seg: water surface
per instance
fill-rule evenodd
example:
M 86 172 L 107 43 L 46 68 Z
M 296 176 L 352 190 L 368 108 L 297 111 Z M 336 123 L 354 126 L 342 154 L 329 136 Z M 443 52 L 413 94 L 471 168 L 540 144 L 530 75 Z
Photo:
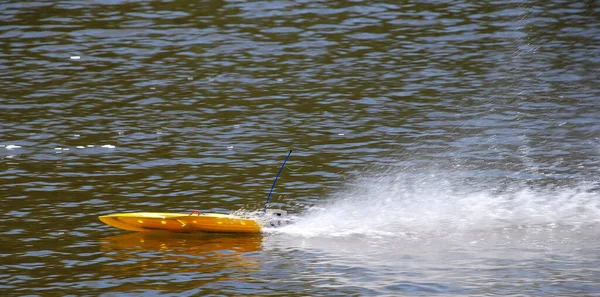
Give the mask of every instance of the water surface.
M 0 290 L 4 295 L 75 296 L 165 296 L 317 296 L 490 295 L 595 296 L 600 294 L 600 196 L 598 175 L 600 162 L 600 8 L 596 1 L 396 2 L 369 1 L 217 1 L 6 1 L 0 5 L 0 190 L 1 205 Z M 289 149 L 295 150 L 275 189 L 272 206 L 290 211 L 295 224 L 257 236 L 190 235 L 129 233 L 100 224 L 96 216 L 115 212 L 148 211 L 188 212 L 194 209 L 221 213 L 261 210 L 276 172 Z

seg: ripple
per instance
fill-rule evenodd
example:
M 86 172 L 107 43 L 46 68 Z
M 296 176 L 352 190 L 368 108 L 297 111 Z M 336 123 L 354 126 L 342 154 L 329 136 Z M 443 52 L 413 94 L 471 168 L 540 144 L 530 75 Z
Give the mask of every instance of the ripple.
M 138 1 L 46 2 L 4 2 L 0 11 L 0 39 L 7 41 L 0 58 L 3 119 L 0 123 L 0 181 L 3 191 L 2 233 L 11 244 L 4 247 L 0 272 L 5 283 L 0 287 L 20 295 L 38 295 L 50 290 L 60 295 L 102 294 L 106 293 L 172 295 L 287 295 L 310 291 L 314 295 L 498 294 L 512 295 L 559 291 L 571 295 L 596 294 L 598 236 L 582 222 L 597 220 L 595 204 L 578 200 L 583 193 L 597 195 L 600 138 L 598 88 L 598 27 L 596 6 L 578 2 L 466 3 L 462 1 L 389 3 L 290 1 L 268 1 L 196 3 L 192 5 Z M 261 210 L 282 158 L 291 149 L 295 150 L 273 192 L 273 206 L 296 211 L 297 215 L 349 197 L 365 177 L 380 176 L 391 183 L 368 182 L 374 189 L 343 213 L 350 217 L 382 207 L 361 220 L 360 228 L 378 233 L 369 242 L 359 231 L 332 241 L 326 236 L 307 239 L 277 232 L 258 238 L 193 235 L 124 234 L 99 222 L 96 215 L 132 211 L 212 211 Z M 467 219 L 479 215 L 484 222 L 502 225 L 450 240 L 447 227 L 474 224 Z M 505 224 L 510 212 L 561 217 L 557 225 Z M 427 186 L 407 182 L 425 173 L 433 176 Z M 408 195 L 421 190 L 446 190 L 445 195 Z M 507 198 L 496 208 L 484 208 L 493 196 Z M 340 218 L 315 226 L 326 229 L 345 224 Z M 420 232 L 407 229 L 409 218 L 422 223 Z M 533 194 L 508 197 L 514 188 Z M 542 208 L 531 206 L 541 196 L 547 198 Z M 481 283 L 495 283 L 492 292 Z M 464 211 L 478 205 L 483 211 Z M 385 215 L 390 223 L 376 221 Z M 465 195 L 467 189 L 479 195 Z

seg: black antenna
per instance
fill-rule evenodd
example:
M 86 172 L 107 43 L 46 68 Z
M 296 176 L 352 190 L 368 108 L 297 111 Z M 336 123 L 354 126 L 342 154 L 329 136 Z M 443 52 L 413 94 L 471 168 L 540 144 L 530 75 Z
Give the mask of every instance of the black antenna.
M 283 167 L 284 169 L 285 164 L 290 156 L 292 152 L 292 150 L 290 150 L 279 171 L 274 181 L 268 196 L 264 209 L 264 212 L 265 214 L 270 200 L 271 195 L 275 186 L 277 180 L 282 171 Z

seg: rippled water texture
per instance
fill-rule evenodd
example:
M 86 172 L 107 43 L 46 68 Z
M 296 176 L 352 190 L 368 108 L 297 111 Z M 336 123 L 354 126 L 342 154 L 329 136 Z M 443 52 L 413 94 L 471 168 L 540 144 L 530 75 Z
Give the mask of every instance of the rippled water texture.
M 490 296 L 600 296 L 600 21 L 599 1 L 210 1 L 6 1 L 0 3 L 0 235 L 0 296 L 163 296 L 343 296 Z M 220 213 L 261 210 L 276 171 L 290 149 L 295 150 L 276 186 L 271 206 L 289 210 L 294 224 L 256 236 L 192 234 L 132 233 L 105 226 L 96 217 L 102 214 L 139 211 L 186 212 L 196 209 Z

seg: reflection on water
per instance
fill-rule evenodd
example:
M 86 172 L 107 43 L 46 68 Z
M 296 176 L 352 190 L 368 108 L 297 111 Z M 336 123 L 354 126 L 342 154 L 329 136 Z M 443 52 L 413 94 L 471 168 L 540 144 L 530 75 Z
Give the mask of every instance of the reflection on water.
M 220 256 L 227 257 L 244 253 L 260 251 L 261 249 L 262 236 L 215 234 L 217 235 L 200 233 L 196 234 L 185 234 L 162 232 L 137 232 L 111 236 L 100 239 L 100 246 L 103 251 L 108 252 L 117 252 L 126 258 L 129 251 L 133 250 L 150 251 L 157 251 L 172 254 L 172 255 L 183 254 L 194 257 L 204 257 L 208 254 L 213 253 Z
M 262 250 L 262 236 L 231 236 L 224 234 L 215 235 L 207 234 L 181 234 L 154 232 L 137 232 L 111 236 L 100 239 L 100 251 L 107 257 L 112 258 L 112 264 L 102 267 L 101 275 L 109 275 L 116 280 L 112 283 L 117 291 L 122 286 L 126 291 L 132 278 L 144 279 L 142 288 L 157 290 L 168 290 L 172 281 L 189 278 L 195 281 L 178 285 L 177 290 L 191 290 L 214 282 L 225 281 L 244 281 L 246 275 L 257 272 L 260 265 L 251 255 Z

